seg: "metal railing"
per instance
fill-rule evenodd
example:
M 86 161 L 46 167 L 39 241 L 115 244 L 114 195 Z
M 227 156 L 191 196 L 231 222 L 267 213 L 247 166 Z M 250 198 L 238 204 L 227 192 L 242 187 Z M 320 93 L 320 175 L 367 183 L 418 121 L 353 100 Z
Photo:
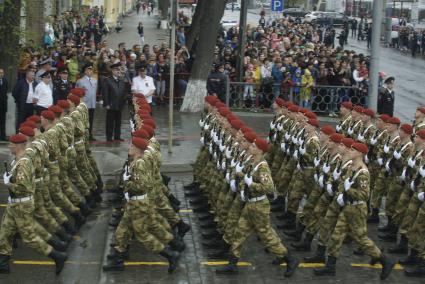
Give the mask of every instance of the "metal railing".
M 278 84 L 271 83 L 267 84 L 253 84 L 242 82 L 228 82 L 226 90 L 226 104 L 231 108 L 236 110 L 259 111 L 270 111 L 271 106 L 276 98 L 279 97 L 292 102 L 300 106 L 305 107 L 315 112 L 327 114 L 334 113 L 338 113 L 341 103 L 345 101 L 350 101 L 354 104 L 366 107 L 368 106 L 367 86 L 362 87 L 352 86 L 329 86 L 317 85 L 310 88 L 300 87 L 285 87 Z

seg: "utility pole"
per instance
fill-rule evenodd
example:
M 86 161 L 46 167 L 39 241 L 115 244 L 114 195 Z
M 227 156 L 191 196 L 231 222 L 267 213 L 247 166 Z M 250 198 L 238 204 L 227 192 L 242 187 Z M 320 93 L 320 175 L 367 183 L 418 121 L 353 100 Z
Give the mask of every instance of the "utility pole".
M 240 21 L 239 22 L 239 59 L 237 67 L 238 74 L 237 78 L 238 82 L 242 82 L 242 80 L 244 76 L 244 58 L 246 42 L 246 30 L 247 14 L 247 10 L 248 6 L 246 1 L 241 1 Z
M 382 6 L 383 0 L 374 0 L 373 3 L 372 33 L 371 48 L 371 66 L 369 74 L 370 81 L 369 94 L 370 99 L 369 104 L 370 108 L 377 110 L 377 102 L 379 82 L 379 77 L 380 53 L 380 43 L 382 15 Z
M 173 117 L 174 95 L 174 86 L 175 64 L 175 51 L 176 31 L 177 9 L 177 5 L 176 0 L 170 0 L 171 14 L 171 44 L 170 49 L 171 47 L 170 70 L 170 75 L 169 98 L 169 109 L 168 128 L 169 132 L 168 133 L 168 152 L 172 154 L 173 132 Z

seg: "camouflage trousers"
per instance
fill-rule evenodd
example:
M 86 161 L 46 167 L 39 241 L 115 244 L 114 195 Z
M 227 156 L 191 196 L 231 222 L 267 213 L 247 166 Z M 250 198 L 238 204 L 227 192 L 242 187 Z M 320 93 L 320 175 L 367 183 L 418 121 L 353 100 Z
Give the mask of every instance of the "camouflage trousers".
M 288 197 L 288 202 L 287 211 L 296 214 L 298 210 L 300 203 L 304 196 L 309 196 L 311 192 L 315 185 L 313 177 L 313 170 L 309 169 L 299 170 L 297 169 L 291 181 L 291 185 L 290 190 Z M 311 210 L 313 207 L 309 205 Z
M 77 168 L 83 179 L 87 185 L 90 189 L 94 189 L 96 184 L 96 178 L 93 172 L 92 171 L 91 166 L 86 156 L 86 152 L 84 147 L 81 142 L 80 144 L 75 144 L 75 149 L 77 154 L 76 159 L 76 164 Z
M 252 203 L 246 203 L 242 211 L 233 236 L 233 241 L 231 244 L 231 251 L 233 255 L 239 258 L 241 255 L 242 246 L 245 241 L 252 233 L 256 233 L 259 237 L 263 245 L 272 253 L 279 257 L 284 257 L 288 252 L 275 231 L 271 226 L 270 217 L 270 208 L 269 201 L 266 199 L 261 201 Z
M 199 152 L 193 167 L 194 175 L 194 180 L 195 182 L 199 182 L 199 177 L 204 169 L 205 169 L 205 166 L 208 160 L 208 156 L 209 156 L 208 150 L 206 147 L 202 147 L 200 151 Z
M 277 178 L 277 174 L 282 165 L 283 161 L 284 161 L 284 157 L 282 152 L 278 152 L 275 156 L 272 163 L 269 163 L 272 176 L 274 178 L 274 182 L 277 183 L 278 179 Z
M 306 229 L 310 234 L 315 235 L 319 230 L 321 224 L 327 212 L 329 206 L 332 200 L 332 199 L 327 193 L 323 193 L 320 197 L 318 201 L 313 210 L 313 215 L 308 218 L 304 218 L 306 219 L 305 223 L 302 223 L 305 225 Z
M 226 223 L 223 238 L 227 244 L 232 244 L 235 228 L 237 225 L 243 208 L 245 204 L 243 202 L 238 195 L 233 200 L 227 215 L 226 218 Z
M 407 213 L 408 206 L 405 206 L 409 204 L 410 204 L 410 200 L 413 193 L 410 188 L 409 186 L 403 186 L 402 189 L 401 193 L 398 198 L 395 205 L 394 212 L 392 216 L 394 223 L 398 226 L 400 226 L 403 221 L 406 211 Z
M 68 199 L 68 200 L 72 202 L 73 205 L 77 206 L 82 202 L 82 198 L 81 197 L 78 193 L 73 190 L 72 184 L 68 176 L 68 160 L 66 159 L 63 163 L 59 163 L 60 167 L 60 171 L 59 178 L 61 182 L 61 187 L 63 192 Z
M 50 213 L 45 207 L 44 196 L 44 190 L 45 192 L 44 184 L 42 179 L 37 179 L 36 184 L 34 195 L 34 203 L 35 207 L 34 214 L 34 218 L 42 224 L 49 232 L 54 234 L 60 229 L 60 225 L 54 217 Z
M 45 176 L 44 174 L 43 185 L 39 188 L 42 188 L 42 192 L 44 199 L 44 206 L 51 216 L 53 216 L 59 224 L 63 224 L 69 221 L 69 219 L 68 218 L 60 208 L 54 204 L 53 200 L 52 200 L 48 186 L 50 184 L 50 180 L 49 171 L 45 169 Z
M 145 199 L 146 200 L 129 201 L 125 206 L 124 213 L 115 233 L 116 244 L 115 248 L 120 252 L 124 252 L 130 243 L 133 234 L 140 243 L 146 248 L 154 252 L 161 252 L 168 243 L 173 239 L 173 235 L 169 232 L 159 223 L 157 221 L 156 213 L 149 200 Z
M 277 175 L 279 180 L 276 186 L 276 188 L 280 196 L 286 196 L 290 191 L 290 187 L 292 178 L 295 174 L 294 175 L 296 168 L 296 163 L 292 158 L 290 161 L 286 162 L 286 163 L 279 171 Z
M 422 203 L 418 198 L 416 193 L 415 192 L 410 200 L 404 215 L 400 227 L 399 225 L 399 230 L 400 234 L 402 234 L 406 235 L 410 229 L 413 225 L 418 214 L 419 209 Z
M 377 176 L 375 180 L 375 184 L 371 192 L 371 204 L 372 208 L 376 209 L 380 208 L 383 196 L 385 196 L 386 188 L 387 184 L 386 183 L 385 171 L 381 169 L 380 169 L 378 170 L 377 171 Z
M 319 231 L 318 245 L 327 246 L 328 242 L 329 239 L 337 223 L 339 215 L 341 210 L 335 199 L 330 203 L 330 204 L 323 219 L 320 224 Z
M 388 190 L 386 195 L 385 212 L 387 216 L 393 216 L 395 212 L 396 206 L 400 196 L 403 190 L 403 188 L 399 181 L 397 177 L 392 177 L 387 179 L 387 183 L 386 184 L 388 188 Z
M 220 233 L 224 234 L 226 230 L 226 227 L 228 220 L 227 221 L 229 211 L 230 211 L 233 201 L 235 198 L 236 194 L 232 192 L 229 188 L 227 188 L 227 192 L 224 197 L 223 203 L 221 209 L 218 213 L 218 224 L 217 228 Z
M 309 185 L 312 189 L 310 193 L 307 198 L 306 202 L 299 216 L 299 220 L 305 227 L 308 223 L 312 223 L 311 219 L 316 219 L 317 217 L 314 211 L 316 206 L 319 202 L 323 191 L 317 184 L 313 183 Z
M 156 211 L 167 220 L 171 227 L 174 227 L 181 219 L 180 217 L 174 210 L 171 206 L 168 199 L 160 188 L 160 185 L 158 185 L 153 187 L 153 188 L 149 193 L 149 197 Z
M 20 234 L 24 244 L 45 256 L 49 255 L 53 248 L 49 245 L 39 236 L 35 233 L 33 213 L 34 213 L 34 204 L 32 200 L 31 201 L 12 204 L 8 204 L 4 213 L 3 214 L 2 223 L 0 229 L 0 254 L 8 255 L 12 255 L 12 241 L 13 237 L 16 233 Z
M 91 194 L 90 189 L 89 187 L 82 177 L 79 170 L 78 170 L 76 162 L 77 154 L 74 147 L 69 147 L 67 151 L 67 152 L 68 163 L 67 174 L 70 180 L 75 186 L 78 190 L 82 196 L 87 196 Z
M 424 240 L 425 226 L 425 203 L 422 203 L 418 211 L 418 213 L 412 226 L 409 230 L 407 234 L 407 237 L 409 241 L 409 247 L 413 249 L 420 250 L 421 248 L 423 238 Z
M 70 213 L 74 213 L 80 210 L 77 208 L 66 196 L 62 191 L 62 187 L 61 187 L 59 178 L 60 172 L 58 164 L 50 162 L 50 176 L 49 189 L 50 195 L 54 203 L 63 210 Z
M 334 230 L 332 234 L 327 247 L 328 255 L 335 257 L 338 257 L 344 240 L 348 233 L 352 238 L 362 252 L 374 259 L 378 259 L 382 254 L 379 248 L 375 244 L 367 235 L 367 204 L 366 204 L 354 205 L 346 205 L 339 216 Z

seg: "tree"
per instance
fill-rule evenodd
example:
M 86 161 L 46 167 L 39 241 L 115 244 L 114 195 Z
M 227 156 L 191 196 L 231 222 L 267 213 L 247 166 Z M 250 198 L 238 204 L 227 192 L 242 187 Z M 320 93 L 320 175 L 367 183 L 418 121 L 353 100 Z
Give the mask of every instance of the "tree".
M 158 8 L 161 13 L 162 20 L 167 20 L 168 18 L 168 11 L 170 3 L 170 1 L 168 0 L 158 0 Z
M 195 52 L 196 56 L 191 72 L 190 79 L 187 88 L 183 103 L 181 107 L 180 111 L 185 112 L 198 112 L 202 110 L 203 106 L 203 99 L 206 94 L 206 80 L 210 72 L 212 64 L 214 47 L 215 47 L 221 19 L 223 15 L 227 1 L 225 0 L 207 0 L 204 7 L 205 12 L 201 19 L 198 44 Z
M 188 33 L 186 39 L 186 46 L 188 50 L 191 50 L 194 43 L 199 34 L 201 24 L 201 20 L 204 14 L 205 10 L 206 2 L 209 0 L 198 0 L 194 15 L 192 19 L 191 25 Z

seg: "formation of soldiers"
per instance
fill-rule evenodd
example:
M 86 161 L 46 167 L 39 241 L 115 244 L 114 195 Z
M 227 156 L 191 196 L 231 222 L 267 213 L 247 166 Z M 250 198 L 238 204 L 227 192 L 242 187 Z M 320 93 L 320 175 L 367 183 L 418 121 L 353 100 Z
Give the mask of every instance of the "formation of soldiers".
M 313 238 L 317 235 L 318 239 L 315 253 L 302 260 L 308 263 L 325 263 L 324 267 L 314 269 L 314 275 L 335 275 L 337 258 L 344 242 L 354 241 L 359 248 L 353 253 L 371 256 L 371 264 L 382 263 L 381 279 L 386 279 L 390 274 L 396 262 L 385 255 L 367 235 L 367 223 L 379 223 L 379 212 L 382 207 L 388 220 L 387 225 L 378 227 L 380 240 L 396 241 L 399 233 L 399 243 L 388 249 L 389 253 L 410 253 L 398 262 L 403 265 L 417 265 L 404 271 L 407 276 L 425 276 L 425 207 L 424 203 L 425 175 L 425 107 L 417 108 L 414 125 L 402 124 L 398 118 L 385 115 L 376 116 L 373 110 L 353 105 L 349 102 L 341 103 L 340 120 L 335 128 L 329 125 L 320 127 L 315 114 L 281 99 L 277 99 L 274 104 L 275 116 L 270 124 L 269 143 L 260 138 L 215 97 L 206 96 L 205 111 L 200 123 L 202 147 L 194 167 L 194 182 L 184 188 L 204 230 L 202 235 L 206 240 L 203 245 L 217 250 L 209 254 L 210 258 L 229 259 L 229 265 L 215 272 L 222 273 L 236 273 L 238 260 L 243 242 L 251 232 L 255 232 L 268 251 L 277 255 L 274 264 L 287 263 L 286 276 L 291 276 L 299 263 L 292 257 L 270 225 L 270 211 L 282 214 L 275 216 L 284 223 L 277 226 L 287 237 L 296 240 L 290 247 L 297 251 L 310 251 Z
M 101 176 L 90 149 L 88 138 L 88 109 L 81 99 L 86 94 L 84 89 L 76 88 L 71 90 L 66 100 L 59 100 L 57 104 L 42 112 L 40 116 L 34 115 L 20 125 L 18 134 L 11 136 L 9 148 L 14 160 L 9 164 L 5 163 L 6 170 L 3 176 L 4 183 L 7 187 L 9 192 L 8 203 L 4 213 L 0 231 L 0 273 L 10 273 L 9 263 L 15 238 L 19 235 L 24 243 L 36 251 L 53 259 L 56 265 L 56 274 L 60 273 L 64 266 L 67 256 L 66 251 L 67 247 L 80 227 L 85 223 L 85 219 L 102 199 L 101 194 L 103 186 Z
M 132 138 L 128 154 L 128 160 L 123 164 L 122 175 L 118 189 L 119 197 L 122 203 L 118 210 L 114 213 L 113 218 L 110 222 L 110 226 L 116 226 L 115 237 L 111 250 L 107 257 L 107 264 L 103 266 L 103 271 L 122 271 L 124 267 L 124 261 L 129 259 L 130 243 L 133 236 L 148 250 L 158 253 L 169 261 L 168 273 L 172 273 L 177 267 L 180 255 L 185 249 L 183 238 L 190 229 L 190 225 L 184 222 L 178 214 L 180 202 L 170 191 L 167 185 L 170 178 L 160 173 L 161 161 L 160 143 L 155 139 L 155 132 L 156 124 L 151 115 L 151 109 L 143 94 L 133 94 L 133 100 L 130 123 L 132 130 Z

